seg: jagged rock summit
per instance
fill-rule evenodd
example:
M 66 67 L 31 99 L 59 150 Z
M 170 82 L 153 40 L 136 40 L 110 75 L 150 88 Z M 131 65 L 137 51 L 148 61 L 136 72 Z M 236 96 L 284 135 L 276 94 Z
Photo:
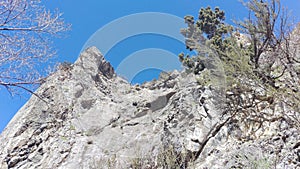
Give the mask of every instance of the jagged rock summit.
M 148 168 L 229 168 L 235 166 L 244 159 L 236 159 L 240 153 L 246 153 L 246 161 L 249 166 L 260 161 L 266 165 L 276 158 L 276 167 L 297 167 L 296 158 L 300 144 L 295 141 L 300 140 L 298 131 L 294 129 L 286 129 L 283 124 L 277 124 L 269 131 L 258 131 L 264 133 L 254 140 L 246 141 L 241 138 L 246 129 L 242 129 L 221 110 L 222 98 L 213 97 L 215 91 L 207 87 L 198 85 L 194 75 L 176 71 L 164 74 L 160 79 L 140 85 L 131 85 L 126 81 L 116 75 L 112 67 L 94 46 L 85 50 L 73 65 L 62 65 L 59 70 L 50 76 L 44 84 L 36 92 L 41 98 L 34 96 L 22 107 L 1 134 L 0 139 L 0 169 L 15 168 L 39 168 L 43 169 L 52 168 Z M 269 153 L 277 149 L 281 149 L 279 153 Z M 281 126 L 278 130 L 276 126 Z

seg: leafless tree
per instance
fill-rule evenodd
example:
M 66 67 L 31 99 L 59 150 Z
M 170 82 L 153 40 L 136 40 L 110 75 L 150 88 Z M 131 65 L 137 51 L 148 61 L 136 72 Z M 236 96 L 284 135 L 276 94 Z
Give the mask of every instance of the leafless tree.
M 281 60 L 283 59 L 281 54 L 278 53 L 283 50 L 282 45 L 288 40 L 292 27 L 290 19 L 288 12 L 285 7 L 282 6 L 280 0 L 251 0 L 244 4 L 249 10 L 249 18 L 242 22 L 238 22 L 242 32 L 247 34 L 251 37 L 252 49 L 253 47 L 250 57 L 251 65 L 253 65 L 259 77 L 269 84 L 274 87 L 275 80 L 281 77 L 286 71 L 287 67 L 283 68 L 281 73 L 276 76 L 272 76 L 272 69 L 277 68 L 278 66 L 276 60 Z M 280 64 L 281 67 L 283 64 Z
M 56 10 L 53 12 L 45 8 L 42 4 L 40 0 L 1 0 L 0 3 L 0 76 L 0 85 L 5 87 L 13 94 L 17 93 L 21 89 L 33 93 L 28 85 L 41 83 L 42 79 L 46 74 L 41 72 L 42 67 L 40 63 L 44 62 L 55 55 L 56 51 L 52 48 L 53 38 L 61 38 L 64 32 L 70 29 L 70 25 L 65 23 L 62 18 L 62 13 Z

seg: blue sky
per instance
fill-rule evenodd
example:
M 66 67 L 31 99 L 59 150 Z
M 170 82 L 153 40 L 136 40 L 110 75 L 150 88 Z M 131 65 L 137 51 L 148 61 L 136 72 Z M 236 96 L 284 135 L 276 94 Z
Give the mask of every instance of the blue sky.
M 58 50 L 58 57 L 56 60 L 60 62 L 64 61 L 73 62 L 77 59 L 83 47 L 90 37 L 99 29 L 113 21 L 119 18 L 133 14 L 145 12 L 156 12 L 169 14 L 183 18 L 186 14 L 197 16 L 200 7 L 205 7 L 209 5 L 212 7 L 219 6 L 226 14 L 226 22 L 232 23 L 232 19 L 243 19 L 248 13 L 238 0 L 231 0 L 227 1 L 221 0 L 88 0 L 84 1 L 74 0 L 47 0 L 43 2 L 48 9 L 53 9 L 58 8 L 64 15 L 65 21 L 72 24 L 72 30 L 67 34 L 66 38 L 55 40 L 55 46 Z M 165 36 L 154 34 L 144 34 L 135 36 L 125 39 L 118 43 L 111 49 L 107 53 L 105 58 L 110 61 L 115 68 L 128 56 L 132 55 L 138 51 L 145 51 L 145 49 L 162 49 L 176 55 L 181 52 L 185 51 L 185 47 L 179 42 L 171 38 Z M 8 92 L 1 88 L 0 93 L 0 133 L 14 115 L 26 102 L 29 96 L 26 95 L 11 97 Z M 161 70 L 154 68 L 139 72 L 132 82 L 135 83 L 153 79 Z M 300 0 L 282 0 L 283 4 L 293 11 L 293 16 L 297 17 L 299 22 L 300 11 L 298 10 L 300 6 Z M 99 41 L 106 41 L 100 38 Z

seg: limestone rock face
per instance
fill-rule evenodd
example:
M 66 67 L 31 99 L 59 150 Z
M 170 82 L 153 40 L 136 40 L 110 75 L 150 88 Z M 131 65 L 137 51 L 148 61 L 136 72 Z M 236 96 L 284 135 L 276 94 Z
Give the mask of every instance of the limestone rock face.
M 132 86 L 126 81 L 116 75 L 112 67 L 94 46 L 84 51 L 73 65 L 62 67 L 48 79 L 36 92 L 42 99 L 33 96 L 18 112 L 0 136 L 0 169 L 13 168 L 29 169 L 76 168 L 171 168 L 175 166 L 181 168 L 229 168 L 234 166 L 238 163 L 245 163 L 245 166 L 268 166 L 282 168 L 294 168 L 300 165 L 300 134 L 298 129 L 288 128 L 288 124 L 276 122 L 268 124 L 272 130 L 264 131 L 254 140 L 242 140 L 240 136 L 248 130 L 237 126 L 238 122 L 230 121 L 230 117 L 222 109 L 222 96 L 216 95 L 216 91 L 208 87 L 198 85 L 195 75 L 175 71 L 166 74 L 158 80 L 139 85 Z M 247 158 L 244 162 L 242 158 Z

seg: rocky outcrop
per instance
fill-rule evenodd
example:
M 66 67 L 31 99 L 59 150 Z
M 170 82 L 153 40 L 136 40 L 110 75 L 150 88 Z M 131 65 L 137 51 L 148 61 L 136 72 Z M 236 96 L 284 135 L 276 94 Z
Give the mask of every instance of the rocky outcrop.
M 295 168 L 300 165 L 300 131 L 290 126 L 284 121 L 268 122 L 269 130 L 260 131 L 256 139 L 243 137 L 249 130 L 240 126 L 238 121 L 233 121 L 222 106 L 221 96 L 212 88 L 198 85 L 195 75 L 176 71 L 164 74 L 159 80 L 133 86 L 123 79 L 115 75 L 112 67 L 94 46 L 84 51 L 74 64 L 60 69 L 52 75 L 46 81 L 36 92 L 42 99 L 33 96 L 19 111 L 2 133 L 0 139 L 0 169 L 13 168 L 122 168 L 189 168 L 230 168 L 234 167 L 251 168 L 275 167 L 280 168 Z

